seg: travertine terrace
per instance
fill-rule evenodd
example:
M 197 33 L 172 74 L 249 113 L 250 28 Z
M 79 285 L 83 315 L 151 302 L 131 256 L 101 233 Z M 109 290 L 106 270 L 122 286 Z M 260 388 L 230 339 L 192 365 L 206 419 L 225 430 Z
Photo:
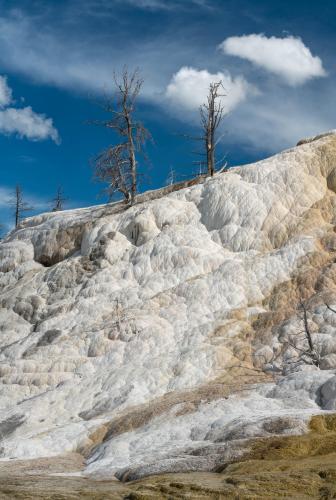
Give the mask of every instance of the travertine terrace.
M 254 437 L 305 433 L 310 416 L 336 410 L 336 314 L 326 306 L 336 307 L 336 209 L 336 134 L 329 133 L 258 163 L 235 168 L 194 185 L 167 194 L 163 191 L 143 196 L 135 206 L 126 209 L 121 203 L 41 215 L 26 220 L 0 244 L 0 427 L 2 459 L 32 459 L 78 453 L 86 460 L 82 474 L 98 478 L 132 479 L 161 472 L 211 471 L 244 455 Z M 309 324 L 321 357 L 320 368 L 299 361 L 299 351 L 289 346 L 287 337 L 300 330 L 302 321 L 296 307 L 303 299 L 309 310 Z

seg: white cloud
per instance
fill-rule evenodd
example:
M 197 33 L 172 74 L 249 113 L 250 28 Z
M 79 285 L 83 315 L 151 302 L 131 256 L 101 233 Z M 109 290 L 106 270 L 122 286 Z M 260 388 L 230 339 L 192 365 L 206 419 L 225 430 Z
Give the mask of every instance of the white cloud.
M 57 144 L 59 144 L 60 140 L 58 132 L 54 126 L 52 119 L 47 117 L 43 114 L 39 114 L 33 111 L 31 107 L 29 106 L 22 108 L 8 107 L 12 100 L 12 91 L 8 84 L 5 76 L 0 76 L 0 133 L 7 135 L 15 134 L 21 138 L 25 137 L 26 138 L 33 141 L 38 141 L 50 138 Z
M 198 123 L 195 110 L 204 100 L 210 81 L 224 75 L 229 77 L 224 83 L 230 93 L 223 103 L 235 112 L 228 117 L 224 126 L 228 133 L 224 140 L 265 151 L 273 152 L 293 144 L 302 136 L 333 128 L 332 108 L 327 103 L 333 100 L 332 79 L 320 79 L 318 91 L 315 86 L 305 86 L 299 92 L 282 85 L 274 86 L 274 80 L 265 78 L 259 83 L 262 93 L 258 96 L 250 82 L 256 76 L 254 71 L 244 78 L 231 76 L 237 60 L 227 58 L 229 73 L 194 69 L 196 64 L 206 69 L 212 49 L 191 29 L 186 37 L 185 30 L 191 26 L 183 27 L 184 39 L 178 28 L 172 37 L 170 31 L 161 30 L 157 35 L 132 39 L 121 29 L 113 34 L 88 30 L 82 16 L 75 15 L 78 10 L 90 7 L 87 17 L 91 24 L 93 15 L 103 16 L 105 21 L 110 15 L 111 25 L 114 20 L 116 0 L 94 0 L 87 2 L 70 0 L 71 9 L 62 11 L 61 20 L 55 23 L 45 13 L 39 18 L 17 10 L 0 14 L 0 63 L 3 68 L 37 81 L 80 92 L 95 94 L 110 86 L 112 72 L 121 68 L 125 62 L 129 68 L 140 66 L 145 80 L 142 96 L 158 106 L 159 112 L 168 112 L 175 118 Z M 188 61 L 190 66 L 182 79 L 180 70 L 171 78 L 177 67 L 183 69 Z M 217 68 L 222 68 L 218 51 L 211 62 Z M 308 50 L 299 39 L 299 45 L 308 51 L 308 60 L 315 59 Z M 297 71 L 303 76 L 300 63 L 290 74 Z M 321 61 L 317 72 L 324 73 Z M 117 50 L 121 42 L 124 47 L 122 52 Z M 56 19 L 55 10 L 51 11 L 52 18 Z M 112 43 L 116 35 L 119 43 Z M 267 39 L 261 35 L 253 35 L 258 38 Z M 162 91 L 167 98 L 162 100 Z M 275 52 L 272 57 L 279 58 Z M 282 70 L 281 77 L 286 78 Z
M 239 76 L 235 78 L 231 76 L 229 72 L 220 72 L 212 74 L 206 70 L 200 70 L 190 67 L 182 67 L 178 72 L 174 74 L 166 90 L 166 97 L 171 101 L 174 106 L 192 110 L 197 109 L 201 104 L 205 102 L 208 92 L 210 83 L 222 81 L 225 95 L 222 99 L 226 114 L 231 111 L 242 101 L 246 98 L 248 92 L 251 87 L 243 77 Z
M 0 108 L 1 108 L 10 104 L 12 100 L 12 92 L 7 83 L 7 80 L 5 76 L 0 76 Z
M 151 73 L 152 64 L 157 65 L 162 58 L 161 48 L 156 48 L 154 43 L 139 50 L 132 50 L 132 42 L 128 40 L 127 45 L 130 50 L 121 52 L 112 44 L 106 51 L 106 40 L 101 41 L 98 34 L 90 33 L 75 35 L 66 30 L 60 34 L 52 24 L 47 30 L 35 20 L 18 12 L 14 12 L 8 17 L 0 17 L 0 65 L 8 71 L 15 71 L 41 83 L 46 83 L 60 87 L 73 89 L 77 91 L 102 92 L 106 86 L 110 88 L 113 77 L 113 71 L 123 67 L 126 61 L 129 68 L 140 66 L 145 76 L 149 65 Z M 147 80 L 143 92 L 147 92 L 151 84 Z M 152 58 L 156 58 L 153 64 Z M 10 57 L 5 55 L 10 53 Z
M 313 88 L 307 88 L 304 92 L 292 93 L 285 87 L 279 88 L 276 93 L 270 92 L 258 96 L 254 96 L 250 99 L 226 120 L 225 127 L 227 131 L 225 141 L 230 143 L 231 147 L 243 147 L 250 151 L 261 151 L 265 154 L 274 153 L 295 145 L 300 139 L 318 134 L 334 128 L 334 120 L 333 111 L 324 96 L 328 95 L 331 101 L 335 101 L 336 93 L 332 84 L 326 82 L 323 92 L 318 97 Z
M 278 92 L 274 92 L 274 85 L 264 85 L 262 93 L 257 91 L 254 87 L 244 80 L 243 88 L 245 92 L 238 92 L 236 87 L 233 100 L 230 104 L 231 109 L 235 108 L 234 112 L 229 114 L 223 124 L 226 131 L 223 145 L 230 159 L 230 149 L 242 148 L 254 154 L 261 150 L 265 154 L 274 153 L 295 145 L 301 138 L 311 136 L 334 128 L 334 118 L 332 110 L 323 96 L 327 94 L 332 102 L 336 97 L 336 92 L 328 79 L 323 82 L 324 92 L 317 96 L 313 87 L 307 87 L 299 93 L 292 91 L 285 86 L 276 87 Z M 224 73 L 210 74 L 207 70 L 199 71 L 192 68 L 183 68 L 174 75 L 166 91 L 166 96 L 170 98 L 174 105 L 172 109 L 174 117 L 196 124 L 194 111 L 205 99 L 209 83 L 218 80 Z M 230 77 L 229 82 L 237 80 Z
M 194 53 L 197 52 L 197 61 L 201 64 L 208 59 L 195 45 L 199 38 L 190 31 L 189 41 L 185 43 L 186 31 L 189 27 L 184 28 L 183 34 L 173 37 L 170 31 L 161 30 L 149 37 L 143 37 L 136 33 L 131 37 L 117 24 L 115 30 L 109 32 L 88 29 L 82 17 L 77 17 L 78 9 L 90 9 L 88 16 L 92 24 L 93 15 L 104 15 L 104 21 L 110 17 L 111 24 L 115 23 L 114 2 L 93 0 L 88 4 L 78 0 L 77 9 L 71 0 L 71 8 L 65 15 L 61 29 L 48 17 L 41 19 L 16 11 L 0 16 L 0 65 L 5 71 L 20 74 L 36 82 L 69 89 L 78 93 L 100 94 L 113 88 L 113 72 L 121 70 L 125 64 L 131 69 L 139 67 L 145 80 L 141 94 L 144 99 L 159 100 L 168 80 L 176 68 L 182 67 L 186 60 L 194 60 Z M 188 0 L 188 6 L 192 2 L 207 5 L 201 0 Z M 186 7 L 181 0 L 181 9 Z M 106 10 L 98 5 L 106 5 Z M 121 44 L 124 50 L 118 50 Z M 197 40 L 193 44 L 193 37 Z M 180 41 L 183 35 L 184 41 Z
M 249 35 L 229 37 L 221 43 L 219 47 L 224 53 L 246 59 L 255 64 L 279 76 L 292 86 L 299 85 L 315 77 L 322 77 L 326 75 L 321 59 L 317 56 L 313 56 L 309 48 L 305 46 L 301 39 L 290 36 L 284 38 L 270 37 L 269 38 L 262 34 L 251 34 Z
M 57 144 L 60 142 L 59 135 L 53 124 L 52 118 L 48 118 L 44 115 L 35 113 L 29 105 L 28 107 L 16 109 L 11 107 L 0 111 L 0 133 L 7 134 L 16 134 L 21 138 L 25 137 L 30 140 L 35 141 L 44 140 L 50 138 Z
M 8 207 L 11 199 L 13 198 L 13 192 L 8 188 L 0 186 L 0 208 Z

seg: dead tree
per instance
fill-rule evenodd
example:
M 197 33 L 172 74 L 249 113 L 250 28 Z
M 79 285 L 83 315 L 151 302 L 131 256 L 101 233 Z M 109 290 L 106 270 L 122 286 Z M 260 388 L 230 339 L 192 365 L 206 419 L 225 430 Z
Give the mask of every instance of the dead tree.
M 100 180 L 108 184 L 105 190 L 111 200 L 116 191 L 117 192 L 121 193 L 128 204 L 131 200 L 130 186 L 132 185 L 132 179 L 130 171 L 128 167 L 128 160 L 124 157 L 125 149 L 122 145 L 115 145 L 117 146 L 112 146 L 105 150 L 96 157 L 94 161 L 95 167 L 95 176 Z
M 285 344 L 293 349 L 296 353 L 296 359 L 289 361 L 290 365 L 293 361 L 295 364 L 302 363 L 319 367 L 321 360 L 321 344 L 314 342 L 312 333 L 310 329 L 308 316 L 309 312 L 305 303 L 301 300 L 298 308 L 301 313 L 301 317 L 303 325 L 303 329 L 293 334 L 289 335 L 285 343 Z
M 101 125 L 113 131 L 121 142 L 108 148 L 98 155 L 94 160 L 95 170 L 95 174 L 97 178 L 109 184 L 108 190 L 110 197 L 117 192 L 121 193 L 124 197 L 127 203 L 134 204 L 138 185 L 138 168 L 137 153 L 143 153 L 145 142 L 152 137 L 147 129 L 135 117 L 135 104 L 140 93 L 143 81 L 136 70 L 130 74 L 125 67 L 120 78 L 114 75 L 114 81 L 116 93 L 116 97 L 110 98 L 106 96 L 102 106 L 103 110 L 110 114 L 110 118 L 103 121 L 94 121 L 93 123 L 97 125 Z
M 220 93 L 224 86 L 220 80 L 219 82 L 210 84 L 207 100 L 200 108 L 201 125 L 203 131 L 202 140 L 204 141 L 206 161 L 207 171 L 208 175 L 213 176 L 215 172 L 216 165 L 216 161 L 215 157 L 216 149 L 219 139 L 216 138 L 216 134 L 223 118 L 224 108 L 220 99 L 226 94 Z
M 64 197 L 63 189 L 60 185 L 57 189 L 55 198 L 52 201 L 52 210 L 53 212 L 58 211 L 62 211 L 64 206 L 64 202 L 68 199 Z
M 168 175 L 168 176 L 166 180 L 166 184 L 168 185 L 172 185 L 175 184 L 176 180 L 176 174 L 175 170 L 174 170 L 171 165 Z
M 202 148 L 198 151 L 194 151 L 192 152 L 202 158 L 193 162 L 199 168 L 196 174 L 199 178 L 205 175 L 213 176 L 216 170 L 216 166 L 225 160 L 225 156 L 219 161 L 216 160 L 216 148 L 222 136 L 217 137 L 218 130 L 224 117 L 224 107 L 222 103 L 222 99 L 226 94 L 220 92 L 224 89 L 222 81 L 210 83 L 206 102 L 201 105 L 199 109 L 202 132 L 201 136 L 192 136 L 183 134 L 184 137 L 202 143 Z M 223 171 L 227 168 L 227 164 L 220 170 Z
M 22 219 L 24 213 L 33 210 L 33 207 L 26 203 L 23 198 L 23 193 L 22 189 L 20 185 L 17 185 L 15 189 L 14 196 L 10 203 L 14 208 L 15 227 L 18 227 L 19 224 Z
M 222 120 L 224 109 L 220 101 L 216 102 L 224 95 L 219 93 L 222 86 L 222 82 L 215 83 L 210 83 L 209 92 L 207 98 L 207 102 L 200 107 L 201 124 L 203 131 L 203 139 L 205 143 L 206 157 L 206 162 L 208 175 L 213 176 L 215 171 L 215 153 L 217 141 L 216 140 L 216 132 Z
M 303 318 L 304 330 L 309 349 L 309 352 L 312 353 L 314 352 L 314 346 L 312 338 L 312 335 L 310 331 L 308 320 L 307 309 L 304 302 L 302 300 L 300 303 L 300 308 L 302 312 L 303 316 Z

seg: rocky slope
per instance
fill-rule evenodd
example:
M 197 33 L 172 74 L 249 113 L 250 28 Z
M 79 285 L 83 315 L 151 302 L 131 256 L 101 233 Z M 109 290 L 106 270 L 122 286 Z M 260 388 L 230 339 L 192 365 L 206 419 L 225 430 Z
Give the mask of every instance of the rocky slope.
M 26 220 L 0 244 L 0 420 L 1 454 L 3 459 L 31 459 L 81 453 L 87 460 L 83 474 L 97 478 L 135 479 L 155 473 L 218 470 L 225 464 L 248 454 L 254 438 L 305 433 L 311 415 L 336 411 L 336 309 L 336 134 L 329 133 L 264 161 L 228 171 L 189 187 L 168 194 L 161 192 L 144 195 L 138 204 L 126 210 L 121 203 L 42 215 Z M 301 300 L 305 305 L 319 368 L 301 353 L 307 349 L 302 320 L 297 308 Z

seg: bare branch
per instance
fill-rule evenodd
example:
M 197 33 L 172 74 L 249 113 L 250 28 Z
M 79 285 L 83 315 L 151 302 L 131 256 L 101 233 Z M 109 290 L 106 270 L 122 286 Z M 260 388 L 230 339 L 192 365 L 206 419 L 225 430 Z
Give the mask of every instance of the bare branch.
M 19 224 L 22 219 L 24 213 L 33 210 L 33 207 L 29 205 L 24 201 L 23 197 L 23 193 L 22 189 L 20 185 L 16 185 L 14 195 L 10 203 L 10 205 L 14 207 L 14 211 L 15 227 L 18 227 Z
M 221 100 L 222 97 L 226 96 L 226 93 L 221 93 L 221 89 L 225 90 L 221 81 L 217 82 L 214 82 L 210 84 L 207 98 L 205 103 L 201 105 L 199 109 L 200 117 L 200 121 L 203 133 L 200 137 L 184 136 L 194 140 L 201 141 L 204 146 L 203 154 L 206 158 L 206 162 L 208 175 L 213 176 L 215 172 L 215 168 L 217 163 L 215 159 L 216 148 L 223 135 L 217 138 L 216 137 L 217 132 L 224 117 L 224 107 Z
M 61 211 L 63 210 L 64 202 L 67 201 L 67 197 L 66 199 L 63 194 L 63 190 L 62 186 L 59 186 L 57 189 L 55 198 L 52 200 L 51 200 L 53 205 L 52 206 L 52 210 L 53 212 L 57 211 Z
M 331 311 L 334 313 L 336 313 L 336 310 L 332 308 L 326 303 L 325 302 L 326 307 Z
M 123 141 L 106 149 L 94 159 L 95 175 L 98 179 L 108 183 L 107 192 L 111 198 L 115 192 L 121 193 L 124 197 L 127 203 L 133 204 L 137 193 L 138 175 L 138 163 L 136 157 L 136 153 L 142 153 L 146 158 L 144 147 L 146 142 L 152 139 L 151 135 L 141 122 L 134 120 L 134 114 L 136 101 L 140 93 L 143 82 L 138 70 L 129 73 L 127 68 L 124 67 L 120 76 L 114 73 L 113 78 L 116 91 L 116 96 L 112 98 L 105 95 L 105 99 L 103 109 L 113 116 L 108 120 L 101 121 L 97 120 L 91 123 L 110 129 L 118 135 Z
M 308 343 L 310 351 L 313 352 L 314 350 L 314 348 L 311 334 L 308 323 L 307 310 L 307 309 L 303 301 L 300 302 L 300 307 L 303 312 L 303 317 L 304 327 Z

